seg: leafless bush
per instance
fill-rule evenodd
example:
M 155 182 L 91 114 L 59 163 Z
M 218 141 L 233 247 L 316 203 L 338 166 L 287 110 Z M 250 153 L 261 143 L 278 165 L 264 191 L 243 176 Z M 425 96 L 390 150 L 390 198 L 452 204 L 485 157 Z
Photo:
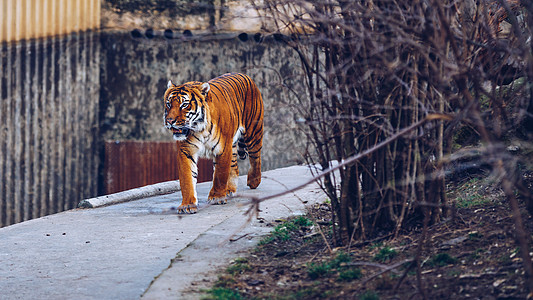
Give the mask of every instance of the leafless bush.
M 331 161 L 343 162 L 366 150 L 369 154 L 339 168 L 338 178 L 329 173 L 321 178 L 321 184 L 331 201 L 337 242 L 348 244 L 355 238 L 364 239 L 379 233 L 393 236 L 412 226 L 435 224 L 448 217 L 450 206 L 447 202 L 445 190 L 445 171 L 453 171 L 458 155 L 452 156 L 455 135 L 459 130 L 468 129 L 476 155 L 469 158 L 488 165 L 500 182 L 512 208 L 527 275 L 531 280 L 532 270 L 527 246 L 529 238 L 522 223 L 515 193 L 532 203 L 531 194 L 523 184 L 517 167 L 520 163 L 531 169 L 529 160 L 507 150 L 510 142 L 521 141 L 519 154 L 531 151 L 533 100 L 533 67 L 531 33 L 533 22 L 533 4 L 529 1 L 475 1 L 403 0 L 345 1 L 263 0 L 254 3 L 264 22 L 264 29 L 289 45 L 299 54 L 306 81 L 307 93 L 301 100 L 298 113 L 304 120 L 311 145 L 307 158 L 325 169 L 331 168 Z M 414 124 L 421 124 L 399 139 L 397 133 Z M 449 116 L 449 121 L 434 116 Z

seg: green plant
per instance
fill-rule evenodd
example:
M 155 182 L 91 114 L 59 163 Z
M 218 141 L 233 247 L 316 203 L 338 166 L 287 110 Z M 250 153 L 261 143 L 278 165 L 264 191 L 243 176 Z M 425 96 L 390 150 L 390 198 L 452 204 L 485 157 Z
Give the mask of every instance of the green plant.
M 244 258 L 236 258 L 233 263 L 226 269 L 227 273 L 234 275 L 250 269 L 249 265 L 247 264 L 248 260 Z
M 243 298 L 240 293 L 236 290 L 228 288 L 222 287 L 215 287 L 206 291 L 207 295 L 208 294 L 205 298 L 204 296 L 203 299 L 210 300 L 238 300 L 243 299 Z
M 287 223 L 284 225 L 280 225 L 275 228 L 273 234 L 274 238 L 282 241 L 285 241 L 290 239 L 290 232 L 294 230 L 295 230 L 294 225 L 291 223 Z
M 365 292 L 359 296 L 359 300 L 379 300 L 379 296 L 378 295 L 375 291 L 370 291 L 370 290 Z
M 293 220 L 292 219 L 292 223 L 298 226 L 303 227 L 308 227 L 313 225 L 313 222 L 309 219 L 303 216 L 299 216 Z
M 259 243 L 259 245 L 266 245 L 278 240 L 283 241 L 289 240 L 290 238 L 290 227 L 291 225 L 287 223 L 282 223 L 284 224 L 277 225 L 274 229 L 270 235 L 262 239 Z
M 458 259 L 444 252 L 438 254 L 434 256 L 428 261 L 428 265 L 433 266 L 444 266 L 456 263 L 457 260 Z
M 338 276 L 338 280 L 341 281 L 350 281 L 361 278 L 362 277 L 362 273 L 360 269 L 358 268 L 352 268 L 354 269 L 350 269 L 343 271 L 341 271 Z
M 271 235 L 269 235 L 260 240 L 258 244 L 259 246 L 266 245 L 271 243 L 276 239 Z
M 311 279 L 316 279 L 320 277 L 324 276 L 334 269 L 342 267 L 342 264 L 351 261 L 350 255 L 346 253 L 341 251 L 332 260 L 316 264 L 314 263 L 308 264 L 307 273 Z
M 310 263 L 307 268 L 307 272 L 309 277 L 312 279 L 316 279 L 325 275 L 330 271 L 330 267 L 327 263 L 323 262 L 323 263 L 316 264 L 314 263 Z
M 216 287 L 229 287 L 235 284 L 235 280 L 233 276 L 234 275 L 225 274 L 221 274 L 223 275 L 219 275 L 217 280 L 214 285 Z
M 398 254 L 396 250 L 388 246 L 384 246 L 386 247 L 381 248 L 377 254 L 375 255 L 373 259 L 376 261 L 384 262 L 392 260 Z
M 346 263 L 351 261 L 350 255 L 349 254 L 342 251 L 340 251 L 336 256 L 330 263 L 331 268 L 338 268 L 342 263 Z
M 331 291 L 325 291 L 316 286 L 314 287 L 310 287 L 304 288 L 286 296 L 287 297 L 281 297 L 281 299 L 308 299 L 327 298 L 331 293 Z M 279 299 L 279 296 L 275 295 L 274 299 Z
M 456 204 L 458 208 L 468 208 L 480 206 L 487 204 L 490 200 L 476 192 L 471 194 L 467 194 L 462 197 L 457 197 L 456 202 Z
M 303 227 L 308 227 L 314 224 L 313 222 L 307 218 L 303 216 L 299 216 L 291 220 L 283 222 L 283 223 L 276 226 L 270 235 L 266 237 L 259 242 L 259 245 L 265 245 L 271 243 L 275 241 L 286 241 L 290 239 L 292 232 L 299 230 Z
M 459 187 L 457 188 L 456 193 L 455 203 L 458 208 L 470 208 L 485 205 L 491 201 L 490 198 L 483 195 L 481 189 L 484 185 L 488 184 L 484 181 L 483 181 L 478 178 L 473 178 L 468 181 L 464 183 Z

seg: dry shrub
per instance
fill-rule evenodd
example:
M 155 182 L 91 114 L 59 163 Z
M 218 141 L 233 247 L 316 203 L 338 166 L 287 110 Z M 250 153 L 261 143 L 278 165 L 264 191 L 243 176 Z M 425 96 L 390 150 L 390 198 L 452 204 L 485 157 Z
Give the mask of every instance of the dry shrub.
M 514 212 L 517 235 L 526 264 L 526 275 L 531 278 L 532 270 L 527 248 L 528 238 L 521 221 L 516 194 L 530 202 L 532 193 L 522 184 L 517 165 L 532 169 L 526 154 L 531 153 L 533 107 L 533 66 L 531 36 L 533 5 L 530 1 L 451 1 L 429 0 L 338 1 L 266 0 L 253 2 L 264 22 L 263 29 L 293 48 L 299 55 L 308 93 L 300 99 L 298 114 L 305 121 L 309 144 L 307 159 L 327 170 L 333 162 L 342 163 L 365 151 L 365 156 L 341 167 L 336 177 L 331 173 L 321 178 L 321 183 L 332 203 L 337 243 L 348 244 L 354 239 L 365 239 L 379 234 L 395 236 L 402 230 L 434 224 L 446 219 L 450 214 L 445 192 L 445 177 L 463 164 L 487 165 L 502 187 Z M 467 145 L 454 145 L 458 132 L 469 132 Z M 519 142 L 519 150 L 508 147 Z M 414 125 L 411 130 L 401 131 Z

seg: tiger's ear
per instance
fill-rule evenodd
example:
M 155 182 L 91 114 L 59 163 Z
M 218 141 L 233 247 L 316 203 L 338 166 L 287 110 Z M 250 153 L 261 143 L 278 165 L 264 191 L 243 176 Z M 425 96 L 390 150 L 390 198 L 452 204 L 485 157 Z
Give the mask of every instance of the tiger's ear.
M 207 95 L 207 94 L 210 89 L 210 85 L 206 82 L 202 84 L 200 89 L 202 93 L 204 96 Z
M 175 86 L 170 79 L 167 84 L 167 89 L 173 86 Z

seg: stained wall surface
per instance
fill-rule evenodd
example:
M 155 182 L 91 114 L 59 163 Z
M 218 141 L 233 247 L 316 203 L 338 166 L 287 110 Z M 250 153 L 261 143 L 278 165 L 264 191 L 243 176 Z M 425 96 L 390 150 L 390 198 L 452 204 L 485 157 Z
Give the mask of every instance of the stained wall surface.
M 294 121 L 298 92 L 304 89 L 302 78 L 299 73 L 298 59 L 292 49 L 272 39 L 257 41 L 250 34 L 245 42 L 240 40 L 237 34 L 229 35 L 195 36 L 187 38 L 180 36 L 170 40 L 159 36 L 148 40 L 144 35 L 135 39 L 130 33 L 116 32 L 106 34 L 102 36 L 103 66 L 102 73 L 101 102 L 102 136 L 107 140 L 138 140 L 171 141 L 173 136 L 163 127 L 163 95 L 169 78 L 177 84 L 189 81 L 205 81 L 228 72 L 243 72 L 250 76 L 256 83 L 262 93 L 265 109 L 264 126 L 263 169 L 268 170 L 280 167 L 301 163 L 304 140 L 302 132 Z

